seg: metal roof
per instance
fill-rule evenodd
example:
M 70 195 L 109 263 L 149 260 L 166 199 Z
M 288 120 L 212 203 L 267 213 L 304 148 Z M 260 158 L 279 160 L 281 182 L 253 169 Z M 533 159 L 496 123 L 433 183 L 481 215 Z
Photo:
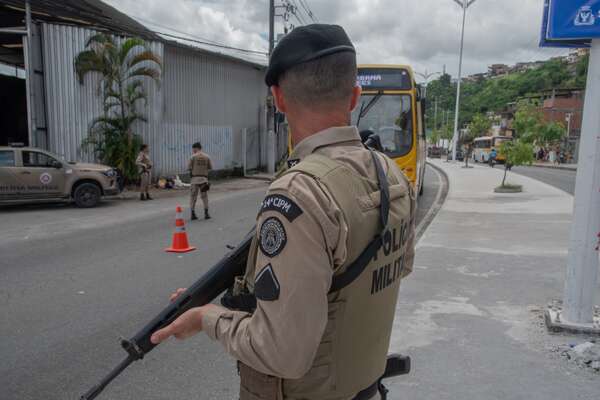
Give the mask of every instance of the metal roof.
M 41 0 L 30 0 L 33 19 L 42 20 L 49 22 L 68 23 L 93 28 L 104 28 L 116 33 L 140 36 L 147 39 L 158 39 L 157 35 L 138 22 L 111 6 L 99 0 L 63 0 L 59 1 Z M 19 12 L 21 19 L 25 9 L 25 0 L 0 0 L 0 6 L 8 10 L 2 10 L 2 12 L 11 10 Z M 23 25 L 22 21 L 17 25 Z
M 145 39 L 162 42 L 169 45 L 219 57 L 235 62 L 252 66 L 258 69 L 263 69 L 267 66 L 263 64 L 222 52 L 197 46 L 166 38 L 156 33 L 130 17 L 111 6 L 99 0 L 63 0 L 59 1 L 43 0 L 30 0 L 32 18 L 36 21 L 41 21 L 58 24 L 76 25 L 92 29 L 106 30 L 112 33 L 141 37 Z M 0 28 L 7 28 L 24 27 L 25 0 L 0 0 Z M 0 33 L 0 61 L 5 63 L 23 66 L 23 57 L 22 40 L 21 35 Z

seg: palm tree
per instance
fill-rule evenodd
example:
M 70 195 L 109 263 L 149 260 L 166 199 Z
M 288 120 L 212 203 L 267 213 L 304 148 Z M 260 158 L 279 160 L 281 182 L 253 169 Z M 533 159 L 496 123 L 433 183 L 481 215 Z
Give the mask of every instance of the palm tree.
M 134 179 L 136 174 L 135 154 L 142 140 L 133 131 L 133 124 L 138 121 L 146 121 L 145 115 L 137 108 L 141 100 L 146 107 L 147 95 L 143 86 L 143 79 L 151 79 L 159 86 L 162 66 L 162 60 L 150 50 L 145 41 L 139 38 L 128 38 L 120 44 L 111 36 L 103 33 L 99 33 L 90 37 L 86 43 L 86 49 L 77 55 L 74 62 L 78 80 L 83 86 L 85 74 L 92 73 L 99 74 L 98 95 L 102 95 L 103 105 L 103 115 L 91 122 L 89 136 L 83 144 L 91 146 L 96 154 L 105 162 L 120 169 L 127 179 Z

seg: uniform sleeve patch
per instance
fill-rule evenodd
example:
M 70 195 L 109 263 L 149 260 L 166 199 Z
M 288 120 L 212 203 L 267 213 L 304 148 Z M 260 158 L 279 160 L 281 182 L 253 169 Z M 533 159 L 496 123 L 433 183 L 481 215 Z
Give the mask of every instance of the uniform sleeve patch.
M 271 265 L 272 264 L 267 264 L 256 277 L 255 281 L 254 290 L 255 297 L 260 300 L 267 301 L 274 301 L 279 298 L 280 290 L 280 285 Z
M 300 161 L 300 159 L 291 159 L 287 161 L 287 164 L 288 168 L 292 168 L 297 165 Z
M 280 213 L 286 217 L 288 221 L 292 222 L 303 213 L 302 209 L 291 199 L 283 195 L 276 194 L 274 195 L 270 195 L 265 198 L 262 203 L 259 215 L 266 211 L 276 211 Z
M 281 221 L 275 217 L 270 217 L 263 222 L 260 229 L 259 246 L 263 254 L 269 257 L 275 257 L 283 250 L 287 242 L 287 237 L 285 229 Z

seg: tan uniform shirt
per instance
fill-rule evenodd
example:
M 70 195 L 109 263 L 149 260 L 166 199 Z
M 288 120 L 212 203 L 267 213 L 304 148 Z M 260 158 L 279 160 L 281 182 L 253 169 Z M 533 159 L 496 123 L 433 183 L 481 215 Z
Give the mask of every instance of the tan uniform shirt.
M 299 379 L 310 369 L 329 317 L 327 295 L 334 273 L 346 261 L 348 228 L 340 209 L 324 188 L 320 187 L 314 179 L 302 173 L 289 173 L 272 183 L 268 190 L 266 201 L 273 195 L 283 196 L 295 204 L 278 201 L 264 205 L 258 219 L 257 234 L 258 240 L 263 243 L 261 236 L 265 234 L 263 225 L 271 225 L 269 232 L 280 232 L 257 252 L 256 271 L 257 276 L 270 266 L 279 287 L 278 299 L 268 301 L 258 299 L 256 311 L 252 314 L 217 307 L 203 317 L 204 330 L 212 338 L 219 341 L 231 355 L 259 372 L 287 379 Z M 348 165 L 358 173 L 376 179 L 376 172 L 369 152 L 364 150 L 356 127 L 340 127 L 327 129 L 304 140 L 297 146 L 289 160 L 290 165 L 300 161 L 309 154 L 316 152 Z M 414 255 L 414 229 L 411 230 L 406 258 L 406 270 L 411 271 Z M 296 205 L 301 212 L 290 213 Z
M 208 182 L 208 173 L 212 168 L 212 163 L 209 157 L 206 153 L 200 151 L 194 154 L 193 154 L 189 161 L 188 165 L 188 169 L 190 173 L 191 177 L 191 184 L 202 184 Z
M 135 162 L 139 172 L 141 174 L 145 172 L 149 172 L 152 167 L 152 162 L 149 157 L 145 152 L 141 151 L 138 155 Z

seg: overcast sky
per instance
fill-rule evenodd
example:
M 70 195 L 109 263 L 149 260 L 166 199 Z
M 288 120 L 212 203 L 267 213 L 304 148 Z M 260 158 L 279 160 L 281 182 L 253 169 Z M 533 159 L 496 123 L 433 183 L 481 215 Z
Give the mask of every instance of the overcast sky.
M 340 24 L 346 29 L 356 46 L 360 63 L 408 63 L 418 71 L 438 72 L 446 65 L 448 73 L 456 75 L 458 68 L 458 55 L 462 10 L 453 0 L 303 0 L 314 13 L 319 22 Z M 169 28 L 194 36 L 238 47 L 266 51 L 268 26 L 268 0 L 104 0 L 154 30 L 173 33 Z M 495 63 L 513 64 L 520 61 L 543 59 L 568 52 L 563 49 L 539 49 L 538 44 L 543 0 L 478 0 L 468 9 L 465 42 L 464 69 L 467 74 L 486 71 L 488 65 Z M 297 4 L 302 11 L 301 0 L 287 0 Z M 276 30 L 283 32 L 283 25 L 278 22 Z M 299 24 L 292 15 L 290 22 Z M 306 13 L 300 15 L 308 20 Z M 261 56 L 252 56 L 257 61 Z M 280 5 L 284 0 L 276 0 Z

